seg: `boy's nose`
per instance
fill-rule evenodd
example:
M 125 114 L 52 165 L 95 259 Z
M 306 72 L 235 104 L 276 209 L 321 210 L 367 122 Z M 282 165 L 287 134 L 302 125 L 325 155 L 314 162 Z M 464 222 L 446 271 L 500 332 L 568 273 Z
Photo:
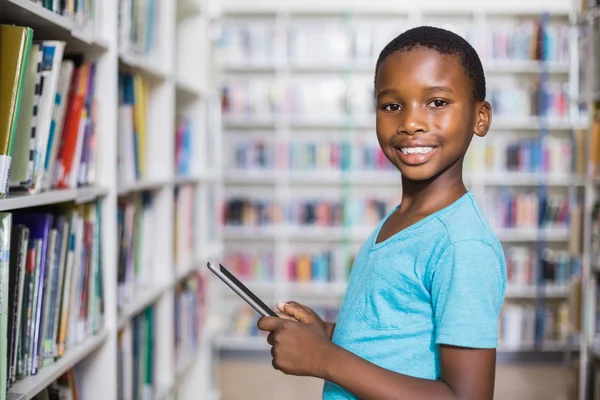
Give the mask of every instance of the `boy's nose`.
M 419 110 L 412 108 L 414 109 L 406 109 L 399 121 L 397 132 L 412 135 L 428 132 L 428 127 L 427 120 L 423 113 Z

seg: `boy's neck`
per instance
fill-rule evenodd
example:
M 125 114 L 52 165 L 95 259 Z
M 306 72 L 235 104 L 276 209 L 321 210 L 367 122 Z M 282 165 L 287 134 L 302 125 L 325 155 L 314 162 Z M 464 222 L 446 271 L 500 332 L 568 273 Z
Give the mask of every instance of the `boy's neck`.
M 425 213 L 429 214 L 440 210 L 450 205 L 464 195 L 467 191 L 462 178 L 462 165 L 458 165 L 457 168 L 452 168 L 429 180 L 425 181 L 413 181 L 402 177 L 402 200 L 399 211 L 402 213 L 409 212 Z

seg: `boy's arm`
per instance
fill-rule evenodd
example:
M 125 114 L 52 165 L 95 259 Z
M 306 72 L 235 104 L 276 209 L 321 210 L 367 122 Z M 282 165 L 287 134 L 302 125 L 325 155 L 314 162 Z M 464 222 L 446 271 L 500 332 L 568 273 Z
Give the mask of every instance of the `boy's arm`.
M 448 346 L 440 346 L 441 380 L 430 380 L 417 378 L 396 373 L 377 366 L 336 345 L 330 352 L 331 356 L 328 366 L 324 369 L 322 378 L 332 382 L 351 392 L 360 399 L 369 400 L 405 399 L 468 400 L 482 400 L 493 399 L 495 372 L 495 365 L 496 353 L 495 349 L 471 349 Z

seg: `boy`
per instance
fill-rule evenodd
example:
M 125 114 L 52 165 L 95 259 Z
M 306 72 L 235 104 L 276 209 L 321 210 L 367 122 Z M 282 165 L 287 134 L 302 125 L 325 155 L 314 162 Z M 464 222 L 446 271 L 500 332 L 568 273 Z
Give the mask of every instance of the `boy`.
M 461 37 L 448 31 L 431 27 L 419 27 L 405 32 L 388 44 L 380 54 L 375 73 L 376 123 L 378 140 L 385 155 L 402 173 L 402 203 L 389 213 L 363 245 L 355 260 L 337 324 L 325 323 L 310 309 L 294 302 L 277 306 L 288 318 L 260 318 L 258 328 L 270 332 L 266 340 L 272 345 L 273 366 L 287 374 L 315 376 L 325 380 L 323 400 L 346 399 L 449 399 L 484 400 L 493 398 L 498 327 L 497 320 L 504 297 L 506 279 L 504 255 L 500 244 L 482 215 L 474 198 L 462 182 L 462 162 L 473 135 L 485 136 L 490 126 L 493 111 L 485 99 L 485 79 L 480 59 L 474 49 Z

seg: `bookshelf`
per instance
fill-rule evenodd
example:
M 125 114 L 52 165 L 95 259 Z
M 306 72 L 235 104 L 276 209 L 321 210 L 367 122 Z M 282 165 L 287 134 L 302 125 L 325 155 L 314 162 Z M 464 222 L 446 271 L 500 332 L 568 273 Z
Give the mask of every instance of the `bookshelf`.
M 8 244 L 19 250 L 23 242 L 48 247 L 48 282 L 39 283 L 39 322 L 29 322 L 44 332 L 54 331 L 53 318 L 67 321 L 63 354 L 41 352 L 35 373 L 21 356 L 28 351 L 18 347 L 16 359 L 26 365 L 24 376 L 17 376 L 0 399 L 19 400 L 32 399 L 67 378 L 85 399 L 128 398 L 162 399 L 219 398 L 212 376 L 212 338 L 214 334 L 209 314 L 210 298 L 202 265 L 207 258 L 220 253 L 219 232 L 209 228 L 216 212 L 220 175 L 218 149 L 220 96 L 213 84 L 213 27 L 220 11 L 218 0 L 92 0 L 73 4 L 74 9 L 54 10 L 60 2 L 24 0 L 0 0 L 0 24 L 31 27 L 34 41 L 44 41 L 23 70 L 32 72 L 30 82 L 42 76 L 29 67 L 52 40 L 64 43 L 64 57 L 57 57 L 56 78 L 44 78 L 44 84 L 65 74 L 66 90 L 59 99 L 69 99 L 79 86 L 84 105 L 80 113 L 67 101 L 63 123 L 56 119 L 58 104 L 50 103 L 48 116 L 53 120 L 51 134 L 40 128 L 45 122 L 24 105 L 19 111 L 31 126 L 38 126 L 36 140 L 57 141 L 57 154 L 45 150 L 45 142 L 41 142 L 40 164 L 32 160 L 33 176 L 41 174 L 44 186 L 12 187 L 0 201 L 0 212 L 12 218 L 11 232 L 17 232 L 17 222 L 35 212 L 52 217 L 47 237 L 18 243 L 10 235 Z M 17 304 L 9 300 L 8 282 L 0 292 L 1 320 L 8 319 L 3 312 Z M 54 178 L 43 160 L 62 168 L 72 168 L 72 178 Z M 73 249 L 60 252 L 59 231 L 73 240 Z M 70 307 L 71 312 L 46 313 L 53 300 Z M 0 278 L 8 277 L 17 260 L 0 264 Z M 54 98 L 61 82 L 56 87 L 42 86 L 40 97 Z M 68 143 L 73 134 L 73 164 L 66 164 Z M 38 343 L 28 332 L 19 334 L 17 341 Z M 44 263 L 35 264 L 35 256 L 23 264 L 35 271 Z M 65 60 L 73 60 L 73 75 L 66 75 Z M 22 157 L 13 156 L 11 167 L 25 165 Z M 13 137 L 20 137 L 23 127 L 17 126 Z M 23 252 L 29 256 L 31 246 L 25 245 Z M 0 49 L 3 58 L 8 56 L 6 47 Z M 3 90 L 12 82 L 2 81 Z M 14 86 L 25 93 L 22 83 Z
M 483 59 L 494 116 L 491 133 L 483 140 L 474 140 L 466 161 L 465 181 L 483 205 L 510 258 L 507 309 L 502 318 L 500 356 L 509 359 L 535 358 L 537 353 L 551 353 L 566 362 L 580 351 L 579 312 L 577 291 L 581 281 L 582 212 L 589 182 L 585 172 L 584 134 L 589 120 L 585 108 L 578 104 L 580 79 L 577 31 L 573 26 L 575 11 L 570 1 L 542 2 L 454 2 L 451 9 L 441 2 L 384 4 L 380 1 L 353 3 L 304 1 L 281 4 L 268 0 L 248 2 L 224 0 L 219 57 L 223 107 L 223 235 L 224 259 L 262 295 L 275 300 L 294 299 L 334 310 L 343 296 L 348 269 L 355 252 L 386 210 L 401 196 L 399 175 L 380 161 L 374 131 L 374 114 L 370 100 L 375 59 L 384 44 L 400 31 L 423 23 L 452 28 L 472 42 Z M 228 327 L 230 338 L 217 341 L 215 347 L 224 351 L 263 350 L 248 317 L 233 299 L 231 310 L 238 322 Z M 543 29 L 547 39 L 546 56 L 534 57 L 528 51 L 535 29 Z M 522 215 L 546 215 L 542 223 Z M 523 325 L 527 315 L 537 323 L 530 327 Z M 523 330 L 530 336 L 517 337 L 508 333 Z M 540 165 L 536 154 L 543 154 L 548 163 Z M 556 321 L 544 329 L 545 321 Z

